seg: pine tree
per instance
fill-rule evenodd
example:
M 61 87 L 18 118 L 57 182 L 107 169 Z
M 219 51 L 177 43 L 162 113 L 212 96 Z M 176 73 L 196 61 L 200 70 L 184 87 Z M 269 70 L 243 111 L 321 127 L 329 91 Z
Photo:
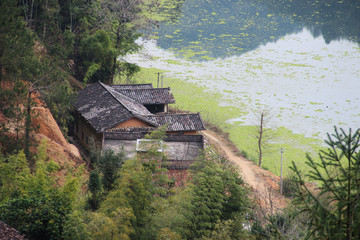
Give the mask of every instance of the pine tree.
M 17 7 L 17 1 L 9 0 L 4 0 L 0 2 L 0 81 L 1 83 L 6 75 L 7 80 L 15 81 L 19 79 L 26 80 L 30 80 L 32 76 L 37 70 L 36 64 L 37 60 L 33 52 L 34 40 L 34 35 L 31 30 L 27 28 L 20 14 L 20 8 Z
M 305 176 L 307 180 L 316 182 L 319 186 L 315 189 L 311 188 L 305 183 L 305 179 L 295 163 L 293 163 L 292 170 L 297 174 L 297 184 L 295 190 L 295 197 L 293 202 L 300 211 L 307 214 L 308 218 L 306 223 L 308 227 L 307 238 L 324 239 L 360 239 L 360 143 L 360 129 L 354 132 L 350 129 L 348 134 L 344 130 L 335 128 L 335 133 L 331 135 L 328 134 L 328 140 L 324 142 L 328 145 L 328 150 L 319 152 L 320 162 L 315 162 L 308 154 L 306 163 L 311 169 Z
M 210 154 L 205 157 L 201 157 L 193 166 L 196 170 L 192 176 L 191 197 L 191 202 L 193 214 L 192 225 L 192 236 L 189 238 L 209 237 L 218 234 L 217 231 L 223 231 L 225 226 L 230 228 L 226 231 L 230 231 L 233 239 L 244 239 L 246 235 L 243 226 L 245 215 L 249 213 L 249 201 L 246 188 L 243 181 L 234 168 L 224 159 L 216 155 L 212 156 Z

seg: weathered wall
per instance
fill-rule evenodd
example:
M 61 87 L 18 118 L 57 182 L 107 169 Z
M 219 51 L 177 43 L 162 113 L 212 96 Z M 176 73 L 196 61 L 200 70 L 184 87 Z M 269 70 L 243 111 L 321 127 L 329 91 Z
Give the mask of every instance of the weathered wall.
M 122 123 L 121 123 L 115 127 L 113 128 L 118 128 L 135 127 L 145 127 L 149 126 L 149 124 L 140 120 L 136 118 L 132 118 L 128 120 Z
M 136 155 L 136 140 L 117 140 L 105 139 L 104 144 L 104 150 L 110 149 L 117 153 L 123 150 L 125 154 L 126 158 L 134 158 Z
M 168 157 L 168 159 L 177 160 L 195 160 L 199 155 L 202 150 L 202 143 L 200 142 L 166 142 L 165 152 Z
M 202 142 L 164 142 L 165 147 L 164 151 L 168 158 L 172 160 L 185 160 L 192 161 L 196 159 L 199 155 L 203 149 Z M 119 152 L 123 149 L 125 154 L 128 158 L 132 158 L 136 156 L 136 140 L 119 140 L 105 139 L 104 144 L 104 149 L 111 149 L 115 152 Z
M 79 114 L 75 113 L 74 124 L 74 133 L 78 138 L 80 142 L 87 150 L 91 150 L 89 145 L 90 143 L 90 139 L 93 138 L 95 142 L 96 146 L 97 144 L 101 149 L 102 141 L 102 135 L 101 133 L 97 133 L 95 129 L 91 127 L 91 125 L 82 117 Z

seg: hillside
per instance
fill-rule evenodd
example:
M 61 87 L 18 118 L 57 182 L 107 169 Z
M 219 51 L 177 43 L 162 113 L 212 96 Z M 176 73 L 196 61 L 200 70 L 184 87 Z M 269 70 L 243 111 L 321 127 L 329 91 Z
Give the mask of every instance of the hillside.
M 207 130 L 203 132 L 203 134 L 209 142 L 212 145 L 239 169 L 239 172 L 242 177 L 251 188 L 252 190 L 252 197 L 255 202 L 264 210 L 268 213 L 273 213 L 286 207 L 287 203 L 286 198 L 281 194 L 279 188 L 280 178 L 272 173 L 256 165 L 251 161 L 241 156 L 237 156 L 235 152 L 229 147 L 231 144 L 228 139 L 215 132 L 211 130 Z
M 275 210 L 284 208 L 286 205 L 286 200 L 284 196 L 279 193 L 279 178 L 270 172 L 259 167 L 249 160 L 237 155 L 229 146 L 230 145 L 229 140 L 213 131 L 208 130 L 203 132 L 203 134 L 211 145 L 212 145 L 221 153 L 237 166 L 241 175 L 251 188 L 253 192 L 253 198 L 262 206 L 270 212 Z M 49 159 L 53 159 L 61 168 L 58 174 L 62 180 L 66 173 L 66 167 L 76 167 L 82 164 L 88 164 L 82 159 L 81 154 L 78 148 L 66 140 L 48 108 L 46 108 L 42 102 L 37 100 L 37 105 L 32 108 L 33 114 L 32 123 L 33 127 L 38 126 L 38 131 L 31 137 L 38 142 L 46 140 L 48 147 L 47 151 Z M 9 128 L 10 129 L 9 134 L 15 134 L 15 127 L 11 125 L 12 119 L 7 118 L 0 111 L 0 123 L 10 123 Z
M 66 175 L 69 168 L 76 168 L 83 164 L 87 164 L 82 158 L 80 153 L 76 146 L 70 144 L 64 136 L 50 111 L 42 102 L 36 99 L 36 96 L 32 96 L 36 103 L 36 106 L 32 107 L 32 126 L 37 129 L 31 136 L 32 141 L 39 143 L 45 141 L 48 146 L 47 149 L 48 158 L 54 160 L 59 165 L 60 169 L 58 173 L 59 183 L 62 183 Z M 0 109 L 0 124 L 5 124 L 8 129 L 7 135 L 15 138 L 16 134 L 16 123 L 15 119 L 6 117 Z M 32 147 L 31 150 L 33 152 L 37 151 L 36 147 Z M 20 136 L 25 133 L 20 132 Z

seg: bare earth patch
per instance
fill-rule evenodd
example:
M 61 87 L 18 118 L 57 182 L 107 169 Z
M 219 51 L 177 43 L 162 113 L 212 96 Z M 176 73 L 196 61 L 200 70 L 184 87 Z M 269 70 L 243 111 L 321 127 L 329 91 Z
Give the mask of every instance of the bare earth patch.
M 269 171 L 263 169 L 255 164 L 251 161 L 244 158 L 236 155 L 233 149 L 229 140 L 210 130 L 202 131 L 203 134 L 210 143 L 231 162 L 236 166 L 237 166 L 241 175 L 246 182 L 251 188 L 253 193 L 253 198 L 261 207 L 261 208 L 266 210 L 266 213 L 273 213 L 277 211 L 286 207 L 288 202 L 285 196 L 280 193 L 280 177 L 276 176 Z

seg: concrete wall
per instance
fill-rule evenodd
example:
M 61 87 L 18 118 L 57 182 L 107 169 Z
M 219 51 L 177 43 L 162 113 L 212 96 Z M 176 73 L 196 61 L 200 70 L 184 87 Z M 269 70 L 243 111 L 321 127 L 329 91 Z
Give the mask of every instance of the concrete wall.
M 177 160 L 194 160 L 198 157 L 202 150 L 202 143 L 200 142 L 165 142 L 166 147 L 165 148 L 165 152 L 168 157 L 168 159 Z
M 165 153 L 169 159 L 174 160 L 185 160 L 192 161 L 196 159 L 199 155 L 203 149 L 202 142 L 164 142 L 164 148 Z M 104 144 L 104 149 L 111 149 L 115 152 L 118 152 L 124 149 L 125 156 L 129 158 L 132 158 L 136 156 L 136 140 L 117 140 L 105 139 Z
M 126 158 L 134 158 L 136 155 L 136 140 L 115 140 L 105 139 L 104 144 L 104 150 L 110 149 L 114 151 L 116 153 L 120 152 L 123 150 Z

